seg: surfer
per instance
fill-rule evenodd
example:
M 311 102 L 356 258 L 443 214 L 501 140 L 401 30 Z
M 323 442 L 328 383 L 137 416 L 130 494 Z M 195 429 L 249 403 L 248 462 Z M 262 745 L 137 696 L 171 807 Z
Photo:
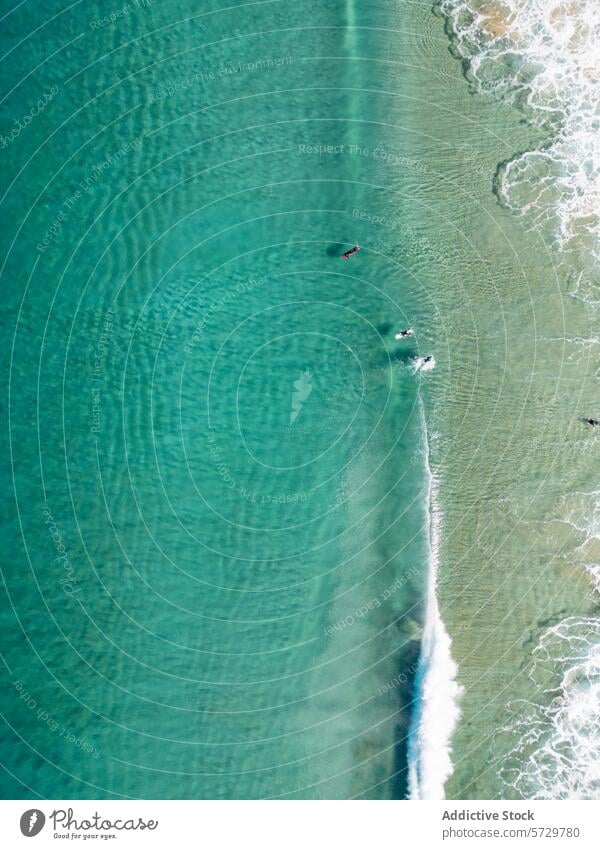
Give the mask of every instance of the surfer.
M 352 256 L 357 253 L 359 252 L 360 248 L 357 244 L 350 249 L 342 254 L 341 257 L 347 260 Z
M 404 339 L 413 336 L 414 332 L 413 328 L 408 328 L 404 330 L 395 334 L 395 339 L 398 340 Z
M 413 373 L 420 371 L 429 371 L 434 368 L 436 364 L 435 357 L 432 355 L 427 355 L 425 356 L 419 356 L 409 359 L 412 366 Z
M 592 426 L 596 426 L 600 425 L 600 420 L 595 419 L 591 418 L 587 418 L 586 420 L 585 418 L 585 422 Z

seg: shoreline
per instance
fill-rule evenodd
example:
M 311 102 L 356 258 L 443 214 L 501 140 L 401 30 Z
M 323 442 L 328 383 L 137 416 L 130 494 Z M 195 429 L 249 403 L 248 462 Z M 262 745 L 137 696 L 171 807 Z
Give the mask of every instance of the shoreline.
M 501 57 L 501 44 L 487 56 L 488 43 L 464 41 L 464 59 L 475 55 L 475 72 L 465 74 L 454 54 L 445 69 L 457 81 L 441 94 L 456 116 L 448 130 L 448 138 L 462 138 L 471 123 L 478 130 L 467 141 L 472 157 L 488 168 L 489 182 L 474 183 L 464 162 L 451 161 L 456 184 L 465 187 L 465 195 L 456 206 L 455 224 L 462 248 L 454 253 L 465 309 L 453 326 L 452 362 L 457 366 L 440 401 L 434 427 L 443 436 L 434 451 L 445 521 L 439 596 L 465 692 L 462 715 L 455 734 L 455 769 L 446 789 L 450 798 L 597 798 L 586 735 L 597 723 L 592 696 L 598 685 L 596 627 L 599 595 L 593 581 L 597 566 L 597 498 L 576 495 L 595 491 L 593 461 L 598 434 L 584 430 L 579 417 L 593 414 L 597 403 L 596 362 L 600 339 L 591 285 L 587 284 L 593 226 L 584 235 L 585 220 L 577 217 L 586 204 L 571 203 L 572 182 L 557 180 L 552 168 L 568 150 L 560 133 L 542 127 L 538 117 L 512 98 L 512 67 L 503 66 L 501 82 L 486 74 Z M 531 58 L 551 32 L 521 27 L 523 58 Z M 510 178 L 501 196 L 494 196 L 490 186 L 501 162 L 511 162 Z M 549 52 L 541 69 L 552 75 L 560 64 L 577 65 L 577 56 Z M 548 193 L 542 198 L 527 181 L 542 162 L 551 163 L 539 176 Z M 576 98 L 567 104 L 568 132 L 578 114 Z M 532 106 L 538 108 L 544 95 L 542 73 Z M 524 9 L 521 24 L 535 22 L 532 10 Z M 589 200 L 593 180 L 581 185 Z M 580 726 L 571 721 L 576 714 L 586 719 Z M 572 286 L 584 276 L 582 291 Z

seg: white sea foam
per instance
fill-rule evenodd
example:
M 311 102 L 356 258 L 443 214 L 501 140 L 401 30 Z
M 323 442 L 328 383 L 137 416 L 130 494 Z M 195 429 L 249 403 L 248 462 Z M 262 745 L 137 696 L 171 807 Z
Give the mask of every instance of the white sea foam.
M 569 289 L 568 294 L 572 297 L 582 302 L 591 308 L 596 309 L 600 308 L 600 284 L 597 279 L 594 279 L 594 269 L 583 268 L 577 276 L 571 275 L 569 282 Z
M 544 632 L 533 654 L 533 663 L 530 676 L 537 688 L 536 701 L 521 701 L 508 706 L 517 716 L 502 732 L 511 735 L 511 746 L 501 768 L 501 778 L 526 798 L 555 799 L 597 799 L 600 795 L 600 763 L 598 756 L 600 741 L 600 621 L 593 617 L 568 617 Z M 571 493 L 561 498 L 558 518 L 573 528 L 580 540 L 573 556 L 592 578 L 592 598 L 600 591 L 600 564 L 596 562 L 600 535 L 600 493 L 596 491 Z
M 600 549 L 600 491 L 594 490 L 590 492 L 574 492 L 561 498 L 559 520 L 568 524 L 580 535 L 580 541 L 575 551 L 575 556 L 577 560 L 590 576 L 596 593 L 600 593 L 600 562 L 598 562 L 598 553 Z
M 468 62 L 470 79 L 481 89 L 493 91 L 526 111 L 531 120 L 549 129 L 550 142 L 541 148 L 518 154 L 500 169 L 497 182 L 499 196 L 508 207 L 522 211 L 532 223 L 551 219 L 559 248 L 584 247 L 600 257 L 600 62 L 598 48 L 600 41 L 600 17 L 597 0 L 450 0 L 441 0 L 440 7 L 447 18 L 457 53 Z
M 595 538 L 600 539 L 600 491 L 593 490 L 584 492 L 573 492 L 561 498 L 559 510 L 559 520 L 569 524 L 584 535 L 586 539 Z
M 596 618 L 570 617 L 545 632 L 534 652 L 534 661 L 531 677 L 541 692 L 539 702 L 519 702 L 509 706 L 518 716 L 505 730 L 516 742 L 506 758 L 501 771 L 502 778 L 524 797 L 538 799 L 597 799 L 600 795 L 600 762 L 598 755 L 600 744 L 600 623 Z
M 457 667 L 451 655 L 451 641 L 441 618 L 436 592 L 441 522 L 441 513 L 438 506 L 436 481 L 430 465 L 428 438 L 423 403 L 419 397 L 424 446 L 424 453 L 427 478 L 427 511 L 429 562 L 425 622 L 418 668 L 415 680 L 415 706 L 409 734 L 408 756 L 409 766 L 409 795 L 411 799 L 443 799 L 445 783 L 453 771 L 451 756 L 451 737 L 460 716 L 459 704 L 462 688 L 456 681 Z

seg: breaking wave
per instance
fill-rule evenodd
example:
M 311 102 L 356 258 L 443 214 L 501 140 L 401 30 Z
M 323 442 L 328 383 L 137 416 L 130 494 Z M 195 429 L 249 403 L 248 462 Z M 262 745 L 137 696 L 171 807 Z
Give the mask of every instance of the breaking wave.
M 463 690 L 456 680 L 458 669 L 451 653 L 451 641 L 440 614 L 436 590 L 438 565 L 441 515 L 438 502 L 436 480 L 430 465 L 429 446 L 423 403 L 419 398 L 427 479 L 427 500 L 426 509 L 429 546 L 429 565 L 425 619 L 419 664 L 415 681 L 415 708 L 409 733 L 408 757 L 409 769 L 409 798 L 414 799 L 444 799 L 444 785 L 454 770 L 451 755 L 451 737 L 460 717 L 459 701 Z

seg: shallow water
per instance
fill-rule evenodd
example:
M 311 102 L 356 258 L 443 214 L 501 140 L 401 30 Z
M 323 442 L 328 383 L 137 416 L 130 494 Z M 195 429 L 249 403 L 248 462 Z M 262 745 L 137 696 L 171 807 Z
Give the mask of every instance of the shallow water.
M 461 207 L 459 225 L 470 246 L 452 270 L 465 295 L 462 315 L 451 315 L 460 342 L 454 346 L 454 375 L 437 407 L 441 474 L 440 496 L 447 517 L 439 593 L 465 691 L 462 722 L 454 739 L 455 771 L 446 792 L 453 797 L 597 798 L 598 783 L 592 750 L 599 723 L 597 696 L 597 549 L 595 461 L 597 434 L 582 422 L 597 401 L 598 318 L 594 303 L 593 255 L 597 249 L 597 221 L 585 214 L 597 191 L 597 176 L 585 164 L 598 133 L 592 134 L 592 114 L 598 99 L 597 81 L 582 74 L 593 35 L 586 3 L 574 4 L 571 17 L 558 26 L 558 4 L 509 4 L 508 31 L 494 32 L 471 12 L 481 12 L 484 5 L 446 2 L 453 53 L 468 59 L 462 93 L 452 85 L 445 88 L 453 122 L 478 128 L 464 143 L 469 156 L 476 159 L 490 182 L 477 185 L 470 179 L 467 163 L 453 162 L 458 186 L 471 186 L 469 201 Z M 545 162 L 544 183 L 531 171 Z M 577 28 L 582 41 L 566 43 Z

